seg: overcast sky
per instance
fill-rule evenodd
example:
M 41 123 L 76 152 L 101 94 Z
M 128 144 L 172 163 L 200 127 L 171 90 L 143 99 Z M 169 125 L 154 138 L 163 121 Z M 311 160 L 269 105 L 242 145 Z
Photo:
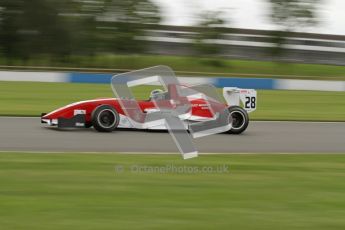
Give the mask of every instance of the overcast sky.
M 275 27 L 269 22 L 269 7 L 268 0 L 151 0 L 159 5 L 163 13 L 163 23 L 171 25 L 193 25 L 196 21 L 196 15 L 202 11 L 213 10 L 221 10 L 226 11 L 226 17 L 230 22 L 229 26 L 241 28 L 260 29 L 274 29 Z M 335 34 L 345 35 L 345 0 L 321 0 L 321 4 L 318 10 L 318 15 L 320 23 L 315 27 L 302 31 L 309 32 Z

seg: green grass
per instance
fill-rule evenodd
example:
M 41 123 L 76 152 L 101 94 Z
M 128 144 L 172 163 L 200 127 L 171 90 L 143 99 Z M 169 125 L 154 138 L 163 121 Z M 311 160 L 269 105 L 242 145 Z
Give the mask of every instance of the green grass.
M 33 116 L 38 116 L 43 112 L 48 112 L 72 102 L 89 99 L 104 97 L 113 97 L 112 91 L 109 85 L 95 84 L 78 84 L 56 83 L 11 82 L 0 82 L 0 115 Z M 260 90 L 258 93 L 258 110 L 251 114 L 251 119 L 258 120 L 300 120 L 323 121 L 345 121 L 345 92 L 330 92 L 308 91 L 284 91 Z M 145 87 L 138 87 L 134 88 L 135 95 L 139 98 L 147 98 L 151 89 L 157 88 L 153 86 L 147 86 Z
M 252 115 L 252 119 L 267 120 L 285 120 L 318 121 L 345 121 L 345 92 L 331 92 L 309 91 L 273 91 L 275 90 L 258 91 L 258 109 Z
M 184 161 L 177 155 L 127 155 L 105 154 L 70 154 L 0 153 L 0 229 L 32 230 L 41 229 L 49 230 L 128 229 L 132 230 L 139 229 L 189 229 L 260 229 L 265 230 L 274 229 L 310 229 L 319 230 L 344 229 L 345 223 L 345 155 L 222 155 L 204 156 Z M 133 173 L 128 169 L 133 165 L 158 166 L 164 167 L 169 164 L 177 166 L 216 167 L 224 164 L 230 166 L 230 173 L 199 174 L 177 173 Z M 115 165 L 123 165 L 125 169 L 124 173 L 115 173 Z
M 315 79 L 345 80 L 345 66 L 339 66 L 312 64 L 300 64 L 277 62 L 236 60 L 216 58 L 202 58 L 196 57 L 174 56 L 146 55 L 105 55 L 101 56 L 96 56 L 92 58 L 88 57 L 71 57 L 66 63 L 57 63 L 46 58 L 27 60 L 23 62 L 19 60 L 14 60 L 12 65 L 23 66 L 44 66 L 74 68 L 94 68 L 101 69 L 105 68 L 112 69 L 131 69 L 129 70 L 144 68 L 157 65 L 167 65 L 171 67 L 179 74 L 193 74 L 187 72 L 199 72 L 195 75 L 226 76 L 237 76 L 260 77 L 271 77 L 275 78 L 280 77 Z M 6 65 L 6 61 L 0 58 L 0 64 Z

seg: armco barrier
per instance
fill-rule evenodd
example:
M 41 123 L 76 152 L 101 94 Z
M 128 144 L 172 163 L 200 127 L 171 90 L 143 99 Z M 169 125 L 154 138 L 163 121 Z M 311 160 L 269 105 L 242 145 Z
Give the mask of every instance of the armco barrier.
M 255 89 L 269 89 L 292 90 L 306 90 L 329 91 L 345 91 L 345 81 L 334 81 L 312 80 L 275 79 L 265 78 L 254 78 L 210 77 L 179 77 L 181 83 L 190 84 L 212 84 L 219 88 L 226 87 L 252 88 Z M 82 73 L 74 72 L 70 73 L 48 72 L 35 72 L 13 71 L 0 71 L 0 81 L 24 81 L 47 82 L 59 82 L 82 83 L 89 83 L 110 84 L 111 78 L 114 74 L 90 73 Z

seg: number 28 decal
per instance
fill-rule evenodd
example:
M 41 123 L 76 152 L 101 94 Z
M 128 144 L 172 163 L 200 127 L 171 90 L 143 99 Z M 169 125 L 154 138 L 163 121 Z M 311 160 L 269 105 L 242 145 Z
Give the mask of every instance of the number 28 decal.
M 251 109 L 255 109 L 256 107 L 256 97 L 247 97 L 249 96 L 245 97 L 245 108 Z

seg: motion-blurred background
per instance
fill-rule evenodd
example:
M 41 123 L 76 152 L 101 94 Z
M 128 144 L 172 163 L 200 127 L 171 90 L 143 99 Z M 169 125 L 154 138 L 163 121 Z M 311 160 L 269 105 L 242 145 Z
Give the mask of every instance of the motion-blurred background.
M 121 63 L 114 55 L 150 54 L 188 56 L 214 58 L 286 61 L 293 62 L 344 65 L 345 51 L 344 23 L 345 19 L 342 12 L 345 6 L 342 0 L 260 0 L 232 1 L 216 0 L 211 2 L 203 0 L 195 1 L 137 0 L 0 0 L 0 43 L 1 65 L 35 65 L 86 67 L 136 67 L 137 63 Z M 222 60 L 211 60 L 202 64 L 223 67 Z M 188 63 L 185 63 L 184 69 L 188 70 Z M 232 72 L 230 67 L 226 72 Z

